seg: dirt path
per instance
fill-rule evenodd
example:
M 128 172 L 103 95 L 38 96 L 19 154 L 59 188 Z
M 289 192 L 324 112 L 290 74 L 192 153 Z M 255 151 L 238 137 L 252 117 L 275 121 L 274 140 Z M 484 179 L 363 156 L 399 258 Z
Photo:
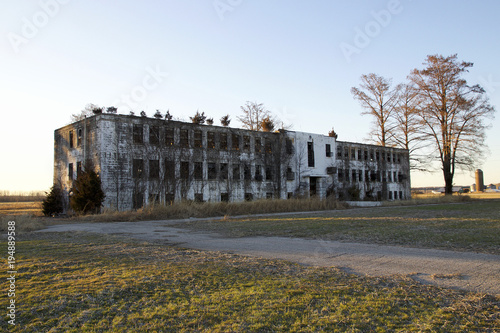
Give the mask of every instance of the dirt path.
M 135 239 L 160 241 L 183 247 L 203 250 L 224 251 L 243 255 L 286 260 L 314 266 L 340 267 L 352 273 L 371 276 L 387 276 L 397 274 L 410 275 L 415 279 L 423 283 L 428 283 L 444 287 L 457 288 L 476 292 L 500 295 L 500 256 L 494 255 L 427 249 L 420 249 L 391 246 L 293 238 L 271 237 L 224 238 L 220 235 L 196 232 L 170 226 L 179 221 L 150 221 L 146 222 L 88 223 L 49 226 L 51 227 L 37 232 L 58 232 L 77 231 L 107 234 L 121 234 Z

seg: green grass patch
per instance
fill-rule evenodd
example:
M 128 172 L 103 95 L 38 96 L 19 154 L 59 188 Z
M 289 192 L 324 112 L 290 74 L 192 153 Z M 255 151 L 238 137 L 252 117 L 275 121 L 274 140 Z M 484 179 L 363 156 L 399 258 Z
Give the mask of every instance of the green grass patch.
M 18 275 L 16 296 L 18 305 L 15 332 L 161 332 L 289 332 L 344 331 L 356 332 L 375 331 L 385 332 L 402 331 L 409 332 L 494 331 L 500 329 L 500 298 L 454 291 L 421 285 L 408 278 L 367 278 L 351 275 L 332 268 L 314 268 L 277 260 L 263 260 L 222 253 L 180 249 L 147 243 L 126 242 L 116 236 L 100 236 L 81 233 L 58 234 L 24 234 L 17 244 Z M 7 322 L 2 321 L 1 331 L 8 331 Z M 6 242 L 1 242 L 0 247 L 6 249 Z
M 180 223 L 175 226 L 220 233 L 229 237 L 268 236 L 294 237 L 406 246 L 500 254 L 500 201 L 473 201 L 467 203 L 426 205 L 403 207 L 393 207 L 352 209 L 312 214 L 238 219 L 227 219 L 220 221 L 189 221 Z

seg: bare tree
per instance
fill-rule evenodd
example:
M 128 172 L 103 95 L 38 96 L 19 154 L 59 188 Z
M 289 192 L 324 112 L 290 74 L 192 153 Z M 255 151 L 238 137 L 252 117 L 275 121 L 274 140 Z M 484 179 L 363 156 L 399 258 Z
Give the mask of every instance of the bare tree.
M 439 160 L 442 167 L 445 184 L 445 194 L 452 194 L 453 179 L 456 168 L 473 168 L 478 160 L 484 147 L 485 131 L 486 127 L 485 120 L 493 117 L 495 110 L 490 104 L 483 88 L 478 85 L 469 86 L 463 76 L 473 64 L 469 62 L 459 62 L 456 54 L 446 57 L 439 55 L 429 55 L 423 64 L 425 68 L 421 70 L 415 68 L 408 77 L 418 90 L 419 105 L 418 112 L 421 122 L 425 129 L 425 136 L 431 140 L 436 151 L 439 155 Z
M 393 130 L 393 140 L 398 147 L 408 150 L 411 170 L 427 171 L 429 166 L 428 155 L 418 154 L 422 149 L 428 146 L 428 142 L 424 141 L 424 135 L 421 130 L 421 126 L 417 111 L 418 104 L 417 91 L 414 87 L 408 84 L 403 84 L 401 88 L 396 106 L 392 115 L 395 126 Z
M 243 128 L 256 131 L 262 131 L 262 121 L 267 117 L 271 117 L 271 112 L 265 108 L 262 103 L 258 104 L 257 102 L 251 102 L 247 101 L 245 106 L 241 106 L 241 111 L 242 109 L 243 115 L 236 118 L 243 124 Z
M 89 103 L 84 108 L 80 113 L 74 114 L 71 115 L 71 123 L 79 121 L 92 116 L 97 113 L 99 113 L 99 109 L 101 114 L 103 108 L 102 108 L 95 104 Z
M 391 88 L 392 79 L 387 79 L 372 73 L 361 76 L 361 81 L 360 88 L 355 87 L 351 88 L 351 92 L 356 100 L 357 99 L 365 110 L 362 114 L 374 116 L 375 120 L 375 126 L 371 133 L 371 137 L 375 143 L 383 146 L 390 145 L 392 138 L 392 131 L 394 126 L 391 122 L 391 116 L 394 110 L 397 100 L 398 92 L 401 86 L 396 86 L 395 88 Z

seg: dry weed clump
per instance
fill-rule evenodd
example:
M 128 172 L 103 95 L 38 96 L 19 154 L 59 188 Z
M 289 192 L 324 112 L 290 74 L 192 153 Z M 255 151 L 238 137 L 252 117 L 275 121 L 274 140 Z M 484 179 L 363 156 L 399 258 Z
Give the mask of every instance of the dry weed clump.
M 0 231 L 3 232 L 7 231 L 8 223 L 10 221 L 15 221 L 16 231 L 21 232 L 28 232 L 42 229 L 49 224 L 47 219 L 26 215 L 18 215 L 14 216 L 0 216 Z

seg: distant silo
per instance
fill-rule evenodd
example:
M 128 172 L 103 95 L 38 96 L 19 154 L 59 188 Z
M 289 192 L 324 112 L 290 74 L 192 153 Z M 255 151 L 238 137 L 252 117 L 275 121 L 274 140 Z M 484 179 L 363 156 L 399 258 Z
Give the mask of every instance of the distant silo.
M 478 169 L 477 169 L 475 173 L 476 183 L 476 191 L 483 192 L 484 190 L 484 183 L 483 174 L 482 170 Z

